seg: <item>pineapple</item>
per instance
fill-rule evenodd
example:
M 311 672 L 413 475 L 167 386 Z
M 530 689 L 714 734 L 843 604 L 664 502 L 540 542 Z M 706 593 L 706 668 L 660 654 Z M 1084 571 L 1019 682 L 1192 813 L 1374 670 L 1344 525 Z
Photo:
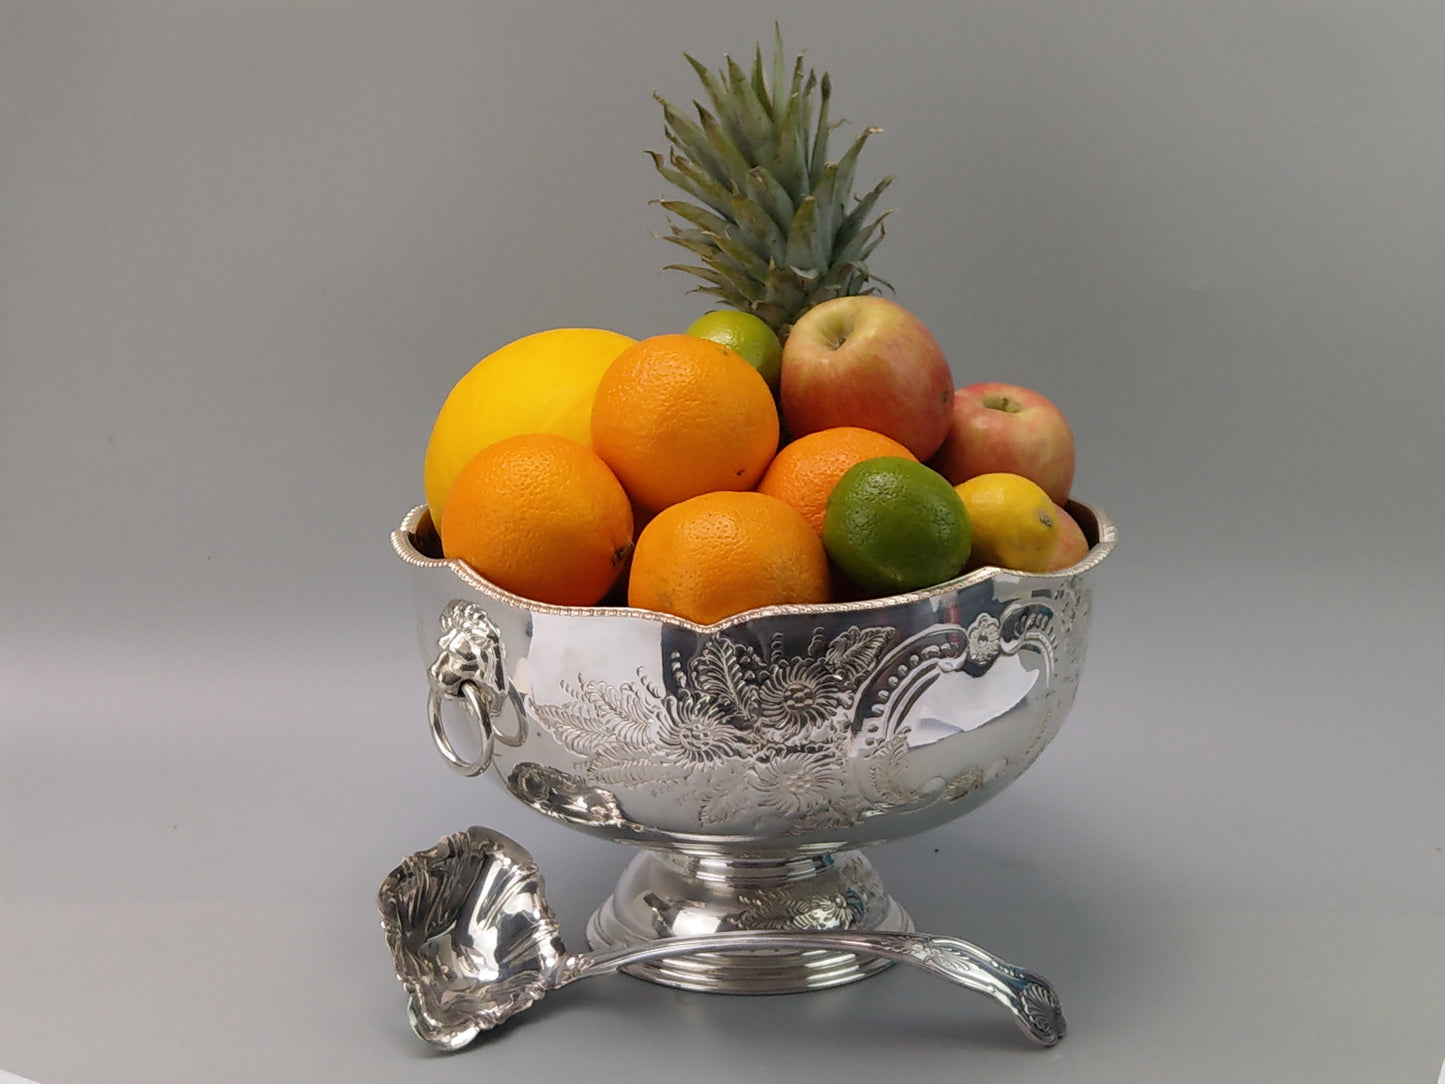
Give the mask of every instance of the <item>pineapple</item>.
M 877 201 L 894 178 L 886 177 L 860 199 L 851 192 L 858 156 L 867 138 L 881 129 L 865 128 L 838 161 L 828 161 L 830 77 L 803 70 L 803 57 L 797 56 L 788 82 L 780 31 L 776 31 L 770 81 L 758 46 L 750 75 L 729 57 L 724 70 L 714 73 L 688 55 L 713 108 L 696 101 L 697 122 L 656 94 L 663 110 L 670 153 L 649 152 L 661 176 L 692 198 L 656 201 L 672 216 L 668 240 L 690 251 L 701 263 L 667 265 L 704 280 L 694 291 L 714 295 L 731 307 L 756 314 L 783 338 L 802 312 L 832 297 L 880 292 L 874 284 L 891 285 L 869 273 L 865 260 L 883 237 L 885 212 L 870 219 Z

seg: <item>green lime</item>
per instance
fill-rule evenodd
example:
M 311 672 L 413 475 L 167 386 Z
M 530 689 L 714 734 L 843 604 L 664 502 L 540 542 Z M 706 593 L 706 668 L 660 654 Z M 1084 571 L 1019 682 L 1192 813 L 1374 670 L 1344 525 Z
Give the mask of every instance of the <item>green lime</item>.
M 772 391 L 777 392 L 780 377 L 782 348 L 779 338 L 769 325 L 754 314 L 737 310 L 721 310 L 708 313 L 697 320 L 685 331 L 687 335 L 702 338 L 725 345 L 746 359 L 764 377 Z
M 865 589 L 892 594 L 925 588 L 959 575 L 970 553 L 971 534 L 969 520 L 962 498 L 944 477 L 922 463 L 899 457 L 877 457 L 858 462 L 840 477 L 826 504 L 821 535 L 829 557 L 846 576 Z

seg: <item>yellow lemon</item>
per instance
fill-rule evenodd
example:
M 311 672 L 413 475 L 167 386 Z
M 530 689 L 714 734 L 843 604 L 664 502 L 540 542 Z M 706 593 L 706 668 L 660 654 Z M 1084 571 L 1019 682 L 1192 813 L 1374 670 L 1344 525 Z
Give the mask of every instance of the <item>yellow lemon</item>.
M 966 508 L 972 530 L 972 550 L 968 566 L 992 565 L 1024 572 L 1039 572 L 1047 569 L 1058 545 L 1060 528 L 1053 501 L 1039 485 L 1017 474 L 999 472 L 980 475 L 962 482 L 955 487 Z
M 613 359 L 636 340 L 609 330 L 564 328 L 539 332 L 514 341 L 482 359 L 454 385 L 437 416 L 426 451 L 424 466 L 425 493 L 434 523 L 440 524 L 448 492 L 460 471 L 480 450 L 506 437 L 532 433 L 547 433 L 566 437 L 591 448 L 591 410 L 597 384 Z

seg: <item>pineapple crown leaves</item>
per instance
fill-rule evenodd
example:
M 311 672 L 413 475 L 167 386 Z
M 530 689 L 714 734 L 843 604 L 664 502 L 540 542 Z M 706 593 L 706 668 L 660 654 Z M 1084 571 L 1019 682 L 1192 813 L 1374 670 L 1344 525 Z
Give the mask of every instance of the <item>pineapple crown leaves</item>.
M 663 110 L 669 153 L 649 152 L 660 175 L 689 198 L 656 200 L 671 217 L 668 240 L 693 254 L 699 263 L 667 265 L 702 279 L 696 291 L 715 295 L 731 307 L 756 313 L 782 335 L 803 311 L 830 297 L 879 292 L 873 284 L 890 285 L 870 273 L 865 262 L 885 234 L 883 223 L 890 210 L 872 217 L 879 198 L 894 178 L 886 177 L 860 198 L 852 193 L 859 155 L 867 139 L 881 130 L 866 127 L 836 161 L 828 158 L 829 135 L 843 123 L 830 120 L 831 80 L 826 71 L 820 78 L 798 55 L 789 71 L 778 28 L 770 72 L 765 68 L 760 44 L 748 72 L 729 57 L 717 73 L 688 55 L 709 103 L 695 102 L 696 120 L 657 94 Z

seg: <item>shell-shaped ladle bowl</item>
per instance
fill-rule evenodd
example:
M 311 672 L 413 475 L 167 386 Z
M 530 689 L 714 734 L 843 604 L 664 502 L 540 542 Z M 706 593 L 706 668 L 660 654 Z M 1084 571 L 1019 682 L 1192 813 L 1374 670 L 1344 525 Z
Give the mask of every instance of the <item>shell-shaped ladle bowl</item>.
M 967 942 L 955 938 L 911 932 L 860 930 L 729 930 L 694 936 L 671 936 L 646 943 L 572 955 L 563 947 L 557 920 L 545 900 L 542 873 L 522 845 L 490 829 L 473 826 L 407 858 L 383 880 L 377 899 L 396 971 L 410 997 L 409 1018 L 415 1034 L 436 1047 L 455 1052 L 557 988 L 583 977 L 610 973 L 634 964 L 681 955 L 785 949 L 842 951 L 910 964 L 938 977 L 989 996 L 1009 1011 L 1024 1034 L 1041 1045 L 1053 1046 L 1065 1033 L 1065 1023 L 1054 988 L 1042 977 L 1008 963 Z

